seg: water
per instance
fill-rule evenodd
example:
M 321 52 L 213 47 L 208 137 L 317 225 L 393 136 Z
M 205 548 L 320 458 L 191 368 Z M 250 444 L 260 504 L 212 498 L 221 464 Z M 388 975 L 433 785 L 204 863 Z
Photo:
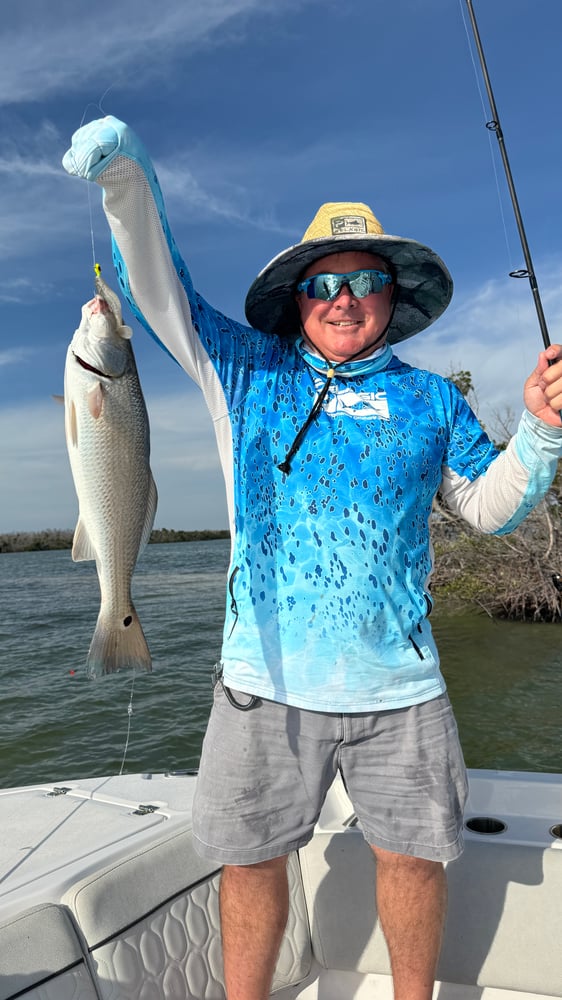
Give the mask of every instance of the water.
M 134 577 L 135 602 L 149 642 L 155 666 L 153 674 L 135 676 L 130 716 L 132 675 L 120 674 L 91 681 L 85 675 L 84 662 L 98 612 L 99 594 L 93 564 L 72 563 L 69 550 L 0 555 L 0 679 L 2 694 L 2 726 L 0 738 L 0 787 L 115 773 L 175 770 L 197 766 L 212 695 L 211 671 L 220 651 L 229 542 L 213 541 L 147 546 Z M 438 608 L 432 620 L 469 767 L 562 772 L 560 741 L 562 710 L 562 626 L 494 622 L 476 612 L 452 617 Z
M 124 768 L 127 772 L 172 770 L 196 766 L 212 695 L 211 670 L 220 652 L 228 542 L 218 541 L 148 546 L 138 564 L 133 582 L 134 599 L 153 655 L 154 673 L 134 676 L 133 715 L 128 714 L 133 675 L 126 673 L 89 680 L 83 667 L 99 609 L 99 592 L 95 570 L 92 563 L 73 563 L 69 551 L 4 554 L 0 560 L 0 682 L 2 686 L 3 721 L 0 739 L 0 787 L 120 772 L 130 722 L 130 737 Z

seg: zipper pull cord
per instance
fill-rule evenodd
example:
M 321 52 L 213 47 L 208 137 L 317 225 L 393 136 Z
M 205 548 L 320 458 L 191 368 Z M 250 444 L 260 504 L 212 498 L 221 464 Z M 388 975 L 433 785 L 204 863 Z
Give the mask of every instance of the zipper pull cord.
M 298 432 L 288 452 L 284 461 L 276 467 L 287 476 L 291 472 L 291 461 L 299 449 L 306 434 L 311 424 L 319 413 L 332 381 L 336 373 L 334 367 L 328 369 L 326 381 L 315 402 L 305 422 Z

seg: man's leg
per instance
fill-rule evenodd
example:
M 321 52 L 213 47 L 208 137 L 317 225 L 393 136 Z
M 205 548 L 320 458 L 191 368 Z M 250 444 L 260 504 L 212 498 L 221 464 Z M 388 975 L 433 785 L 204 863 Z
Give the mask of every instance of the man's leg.
M 248 866 L 225 866 L 222 872 L 220 888 L 220 909 L 225 981 L 227 1000 L 268 1000 L 276 962 L 288 916 L 287 856 L 268 861 Z
M 214 704 L 204 741 L 193 807 L 193 840 L 197 852 L 223 868 L 220 896 L 225 975 L 228 1000 L 264 1000 L 269 996 L 271 981 L 288 911 L 287 854 L 307 843 L 313 833 L 326 793 L 337 770 L 337 756 L 341 733 L 340 716 L 306 711 L 261 698 L 244 712 L 232 704 L 232 698 L 246 706 L 251 696 L 236 690 L 227 692 L 221 683 L 215 687 Z
M 442 940 L 447 901 L 447 884 L 443 863 L 394 853 L 372 846 L 377 861 L 377 909 L 389 951 L 393 976 L 395 1000 L 431 1000 Z
M 349 734 L 341 754 L 342 773 L 365 838 L 372 845 L 377 865 L 377 904 L 391 959 L 396 1000 L 430 1000 L 441 946 L 447 898 L 447 886 L 443 863 L 454 860 L 462 851 L 463 809 L 468 789 L 464 762 L 456 725 L 448 697 L 443 695 L 426 702 L 406 708 L 376 713 L 371 716 L 345 717 Z

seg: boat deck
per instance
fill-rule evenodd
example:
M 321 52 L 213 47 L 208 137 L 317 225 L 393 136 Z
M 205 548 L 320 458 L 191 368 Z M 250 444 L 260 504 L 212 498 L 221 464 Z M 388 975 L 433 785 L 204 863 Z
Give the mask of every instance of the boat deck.
M 218 905 L 219 870 L 197 856 L 191 842 L 191 806 L 195 778 L 190 774 L 121 776 L 0 791 L 0 1000 L 23 997 L 33 1000 L 169 1000 L 224 1000 Z M 562 776 L 472 770 L 467 813 L 466 849 L 461 859 L 448 866 L 450 905 L 435 997 L 442 1000 L 535 1000 L 539 997 L 562 997 L 562 953 L 559 936 L 559 908 L 562 895 Z M 311 844 L 290 858 L 291 911 L 273 986 L 278 1000 L 391 1000 L 392 990 L 387 950 L 377 918 L 373 889 L 376 862 L 363 839 L 341 781 L 333 783 Z

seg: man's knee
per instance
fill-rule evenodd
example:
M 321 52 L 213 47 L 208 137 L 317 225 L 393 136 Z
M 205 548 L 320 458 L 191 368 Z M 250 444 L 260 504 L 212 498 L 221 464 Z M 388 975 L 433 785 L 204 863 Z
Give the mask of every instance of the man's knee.
M 442 862 L 400 853 L 392 852 L 374 845 L 370 845 L 376 859 L 378 871 L 390 874 L 394 873 L 398 876 L 403 875 L 413 878 L 417 877 L 423 880 L 441 879 L 444 875 L 444 866 Z
M 282 855 L 282 856 L 248 865 L 224 865 L 222 869 L 221 881 L 242 881 L 246 883 L 254 882 L 258 883 L 285 876 L 287 865 L 288 855 Z
M 256 920 L 265 924 L 278 935 L 282 934 L 288 917 L 289 899 L 287 868 L 287 855 L 277 858 L 245 866 L 228 865 L 222 868 L 219 894 L 221 917 L 224 929 L 225 921 L 236 924 L 242 923 L 246 926 L 252 926 Z

